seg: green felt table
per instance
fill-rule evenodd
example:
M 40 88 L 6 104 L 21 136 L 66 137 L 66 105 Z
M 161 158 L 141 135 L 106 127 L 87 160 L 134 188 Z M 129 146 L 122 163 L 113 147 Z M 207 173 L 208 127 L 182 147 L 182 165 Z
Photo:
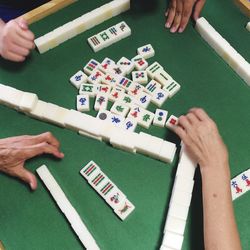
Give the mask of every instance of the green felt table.
M 151 43 L 156 51 L 155 57 L 147 60 L 151 63 L 157 61 L 182 85 L 181 91 L 162 106 L 176 116 L 186 113 L 192 106 L 203 107 L 217 123 L 230 153 L 230 165 L 232 177 L 249 168 L 250 160 L 249 150 L 250 146 L 250 88 L 244 82 L 206 43 L 195 30 L 191 21 L 183 34 L 172 34 L 164 28 L 166 1 L 133 1 L 131 10 L 111 19 L 72 39 L 42 55 L 34 50 L 26 63 L 18 64 L 0 60 L 0 82 L 22 90 L 36 93 L 41 100 L 54 103 L 67 108 L 75 108 L 76 89 L 67 80 L 92 58 L 100 61 L 106 56 L 116 60 L 123 56 L 131 58 L 135 56 L 137 48 L 147 43 Z M 113 148 L 108 144 L 80 136 L 75 132 L 33 119 L 21 113 L 1 105 L 0 110 L 0 137 L 3 138 L 16 135 L 37 134 L 50 130 L 61 142 L 61 148 L 65 155 L 64 160 L 57 160 L 52 157 L 44 155 L 28 161 L 25 166 L 33 172 L 42 164 L 46 164 L 84 221 L 100 247 L 106 250 L 151 250 L 160 248 L 163 235 L 163 231 L 177 165 L 180 141 L 173 133 L 166 129 L 153 126 L 148 130 L 138 127 L 137 131 L 144 131 L 176 143 L 178 148 L 176 156 L 172 164 L 167 164 L 139 154 L 132 154 Z M 37 191 L 31 192 L 26 184 L 0 173 L 0 237 L 7 250 L 22 250 L 83 249 L 82 245 L 47 190 L 39 179 Z M 203 12 L 204 17 L 250 62 L 250 34 L 244 27 L 248 20 L 230 0 L 208 0 Z M 114 214 L 112 210 L 78 173 L 81 167 L 93 159 L 123 192 L 136 207 L 135 211 L 123 222 Z M 195 177 L 196 182 L 186 228 L 183 249 L 192 250 L 204 249 L 203 236 L 201 181 L 199 171 Z M 63 24 L 109 1 L 78 0 L 78 2 L 32 25 L 31 29 L 38 37 Z M 97 53 L 92 52 L 86 41 L 88 37 L 122 20 L 126 21 L 133 31 L 131 36 Z M 249 249 L 250 221 L 249 212 L 250 192 L 234 202 L 235 212 L 243 248 L 245 250 Z M 153 111 L 156 107 L 152 105 L 148 108 Z M 95 115 L 93 108 L 88 114 Z M 91 100 L 92 106 L 95 100 Z

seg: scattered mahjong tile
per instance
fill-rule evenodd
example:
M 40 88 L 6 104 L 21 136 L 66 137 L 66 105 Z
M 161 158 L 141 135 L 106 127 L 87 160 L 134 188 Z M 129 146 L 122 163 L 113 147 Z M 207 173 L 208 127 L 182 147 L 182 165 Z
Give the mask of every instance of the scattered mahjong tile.
M 147 73 L 151 79 L 154 79 L 155 75 L 164 68 L 157 62 L 155 62 L 149 66 L 146 70 Z
M 116 76 L 112 76 L 114 75 L 107 73 L 109 74 L 107 74 L 101 78 L 103 79 L 101 80 L 103 84 L 113 86 L 111 87 L 115 87 L 118 83 L 118 78 Z
M 154 118 L 154 113 L 151 112 L 147 110 L 143 109 L 142 112 L 142 113 L 139 118 L 138 120 L 138 124 L 143 127 L 148 129 L 151 125 Z
M 151 96 L 148 94 L 144 92 L 140 93 L 137 97 L 136 95 L 135 101 L 135 105 L 136 103 L 137 105 L 146 109 L 149 105 L 151 101 Z
M 72 84 L 73 85 L 78 89 L 80 88 L 80 86 L 82 83 L 86 83 L 87 81 L 87 75 L 82 72 L 81 70 L 79 71 L 70 78 L 70 81 Z
M 110 72 L 112 74 L 116 76 L 118 75 L 119 76 L 125 76 L 126 74 L 125 68 L 124 70 L 121 66 L 115 65 L 111 67 Z
M 125 93 L 125 90 L 122 88 L 118 87 L 114 87 L 111 91 L 109 95 L 109 100 L 115 102 L 117 100 L 118 100 L 122 99 Z
M 137 121 L 134 119 L 130 117 L 131 118 L 126 118 L 122 125 L 122 128 L 128 131 L 133 132 L 134 132 L 137 126 Z
M 116 101 L 113 105 L 111 109 L 110 108 L 111 113 L 117 114 L 122 116 L 125 117 L 129 111 L 129 107 L 118 101 Z
M 128 94 L 133 96 L 136 97 L 141 94 L 144 90 L 144 86 L 141 85 L 141 84 L 134 82 L 133 82 L 128 89 Z
M 90 96 L 90 97 L 94 97 L 96 94 L 95 90 L 95 86 L 93 84 L 83 83 L 82 85 L 81 83 L 79 90 L 79 94 L 82 95 L 86 94 Z
M 134 97 L 129 95 L 130 94 L 125 94 L 121 97 L 123 98 L 119 98 L 119 101 L 124 104 L 130 107 L 133 105 L 134 105 Z
M 161 88 L 161 84 L 154 80 L 151 80 L 146 86 L 144 91 L 152 96 L 153 96 L 153 94 L 156 90 Z
M 108 73 L 109 71 L 112 67 L 113 66 L 115 65 L 115 62 L 111 59 L 107 57 L 101 62 L 101 63 L 98 68 L 104 73 Z
M 113 42 L 113 43 L 119 41 L 120 39 L 117 28 L 116 26 L 113 26 L 107 29 L 106 30 L 107 33 L 110 38 Z
M 131 73 L 134 68 L 135 67 L 134 62 L 133 62 L 127 58 L 126 57 L 122 57 L 117 63 L 117 65 L 124 69 L 124 71 L 125 71 L 127 75 Z
M 171 130 L 173 130 L 173 129 L 178 123 L 178 118 L 176 116 L 172 115 L 168 118 L 168 119 L 165 126 Z
M 96 83 L 100 84 L 102 80 L 102 78 L 103 78 L 105 74 L 103 73 L 99 70 L 94 70 L 88 78 L 88 82 L 94 84 L 98 84 Z
M 116 27 L 119 38 L 119 40 L 120 40 L 130 35 L 131 34 L 131 30 L 129 26 L 126 24 L 127 23 L 123 21 L 114 26 Z
M 131 61 L 134 62 L 135 66 L 135 67 L 138 71 L 142 71 L 146 69 L 148 67 L 148 63 L 142 56 L 138 55 L 134 57 L 134 59 L 133 57 Z
M 137 49 L 138 56 L 139 55 L 140 55 L 144 58 L 147 59 L 153 57 L 155 54 L 155 52 L 151 44 L 146 44 L 148 45 L 145 45 Z
M 131 107 L 130 111 L 127 117 L 129 118 L 133 118 L 134 119 L 138 122 L 138 118 L 139 120 L 142 114 L 144 109 L 138 106 L 139 105 L 134 105 L 134 103 Z
M 95 105 L 94 103 L 94 108 L 97 112 L 99 110 L 103 110 L 107 109 L 108 101 L 108 96 L 107 94 L 99 93 L 96 96 Z
M 111 92 L 112 86 L 101 84 L 95 84 L 95 88 L 96 94 L 100 93 L 109 94 Z
M 90 46 L 94 51 L 95 52 L 97 52 L 103 48 L 104 48 L 104 43 L 103 38 L 102 40 L 100 34 L 96 34 L 92 36 L 87 39 L 88 42 Z
M 115 126 L 120 127 L 124 121 L 126 119 L 122 116 L 117 114 L 112 114 L 112 112 L 109 118 L 110 125 L 111 124 Z
M 168 111 L 166 110 L 160 109 L 156 109 L 154 118 L 153 123 L 153 125 L 161 127 L 164 127 L 167 119 Z
M 123 88 L 127 90 L 128 90 L 132 83 L 133 82 L 129 79 L 125 77 L 121 77 L 119 80 L 118 84 L 116 85 Z
M 109 46 L 114 42 L 112 38 L 112 36 L 110 36 L 108 31 L 106 30 L 104 30 L 99 33 L 98 34 L 99 38 L 100 36 L 100 41 L 102 46 L 101 49 L 105 47 Z
M 169 93 L 160 88 L 157 88 L 154 92 L 152 96 L 151 95 L 152 100 L 151 98 L 152 104 L 153 102 L 156 106 L 161 107 L 164 102 L 168 99 Z
M 169 85 L 173 80 L 171 76 L 163 69 L 160 70 L 155 74 L 154 79 L 157 81 L 163 86 Z
M 133 71 L 132 74 L 132 79 L 133 81 L 141 84 L 145 84 L 148 83 L 148 77 L 146 71 Z
M 91 179 L 92 176 L 100 170 L 100 167 L 93 161 L 91 161 L 81 169 L 80 172 L 83 177 L 88 180 Z
M 125 220 L 131 213 L 135 208 L 135 207 L 130 201 L 126 199 L 126 201 L 125 199 L 120 209 L 116 209 L 115 212 L 122 220 Z
M 98 114 L 97 114 L 96 118 L 103 121 L 109 121 L 110 120 L 111 112 L 107 110 L 99 110 Z
M 76 107 L 77 105 L 77 110 L 81 112 L 85 111 L 89 111 L 90 110 L 89 99 L 89 95 L 85 95 L 87 94 L 83 95 L 77 95 L 77 99 L 76 101 L 77 103 Z
M 172 80 L 173 81 L 169 84 L 163 87 L 163 91 L 164 90 L 169 92 L 169 96 L 170 98 L 174 96 L 180 89 L 181 87 L 176 81 Z
M 92 177 L 88 179 L 89 184 L 97 191 L 98 188 L 104 185 L 101 184 L 105 181 L 106 175 L 99 169 L 96 173 L 91 176 Z
M 126 198 L 125 194 L 116 187 L 114 187 L 112 191 L 106 196 L 105 200 L 115 211 L 115 209 L 119 209 L 121 208 L 123 203 Z
M 107 197 L 110 193 L 111 192 L 117 187 L 115 185 L 111 180 L 107 179 L 103 186 L 98 188 L 97 190 L 98 192 L 105 200 L 105 202 Z
M 86 65 L 83 69 L 84 71 L 87 75 L 91 75 L 93 71 L 99 67 L 100 63 L 97 61 L 93 59 L 91 59 Z

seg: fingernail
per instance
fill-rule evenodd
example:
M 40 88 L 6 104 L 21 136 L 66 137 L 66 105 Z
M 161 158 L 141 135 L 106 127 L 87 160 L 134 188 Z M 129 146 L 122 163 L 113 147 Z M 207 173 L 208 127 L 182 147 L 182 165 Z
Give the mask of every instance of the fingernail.
M 184 29 L 183 28 L 179 28 L 178 32 L 181 33 L 182 33 Z
M 170 30 L 171 33 L 174 33 L 176 31 L 176 27 L 172 27 Z
M 165 28 L 170 28 L 170 23 L 167 22 L 165 26 L 167 27 Z

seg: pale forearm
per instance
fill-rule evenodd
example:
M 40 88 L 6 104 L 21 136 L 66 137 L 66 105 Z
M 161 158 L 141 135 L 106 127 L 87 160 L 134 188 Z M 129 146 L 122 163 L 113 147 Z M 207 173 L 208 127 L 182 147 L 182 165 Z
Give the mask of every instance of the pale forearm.
M 230 172 L 229 168 L 228 163 L 225 163 L 215 167 L 209 166 L 201 169 L 202 177 L 203 200 L 204 222 L 204 228 L 205 250 L 241 250 L 241 246 L 233 209 L 230 185 Z

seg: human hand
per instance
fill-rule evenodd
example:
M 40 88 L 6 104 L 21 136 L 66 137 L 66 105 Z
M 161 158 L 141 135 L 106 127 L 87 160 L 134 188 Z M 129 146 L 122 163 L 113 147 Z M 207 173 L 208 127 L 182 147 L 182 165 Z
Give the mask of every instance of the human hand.
M 174 33 L 174 32 L 178 31 L 180 33 L 184 31 L 191 15 L 193 11 L 193 16 L 194 20 L 197 20 L 204 5 L 206 0 L 170 0 L 170 2 L 167 10 L 165 14 L 166 18 L 167 18 L 165 26 L 166 28 L 170 28 L 170 32 Z
M 7 138 L 5 139 L 0 139 L 0 171 L 1 171 L 7 174 L 18 178 L 29 184 L 32 190 L 35 190 L 37 186 L 37 183 L 35 175 L 26 169 L 25 170 L 24 165 L 25 161 L 36 156 L 43 154 L 51 154 L 58 158 L 63 158 L 64 154 L 59 151 L 59 147 L 60 145 L 56 138 L 49 132 L 47 132 L 42 134 L 34 136 L 26 136 L 28 135 Z
M 12 20 L 7 23 L 4 23 L 0 18 L 0 55 L 4 58 L 13 61 L 17 62 L 21 62 L 25 60 L 25 59 L 29 54 L 31 50 L 35 48 L 34 41 L 34 35 L 28 28 L 27 22 L 22 18 Z
M 228 153 L 225 145 L 218 131 L 217 127 L 215 123 L 207 114 L 204 110 L 197 108 L 192 108 L 187 115 L 179 117 L 178 124 L 174 129 L 175 133 L 181 138 L 183 142 L 186 146 L 188 151 L 196 162 L 198 162 L 202 170 L 208 168 L 216 168 L 219 166 L 228 166 Z

